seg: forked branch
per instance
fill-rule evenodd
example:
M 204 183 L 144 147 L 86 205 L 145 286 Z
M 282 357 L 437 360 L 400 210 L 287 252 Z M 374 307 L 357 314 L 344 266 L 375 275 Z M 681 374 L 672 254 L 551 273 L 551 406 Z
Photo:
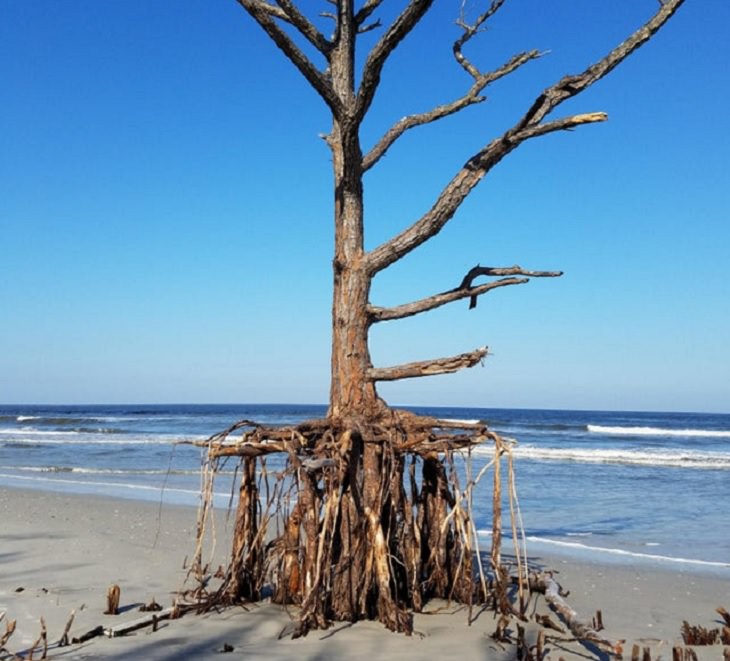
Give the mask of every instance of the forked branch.
M 356 121 L 362 121 L 371 104 L 380 81 L 380 77 L 384 66 L 388 58 L 403 40 L 413 29 L 433 4 L 433 0 L 411 0 L 408 4 L 387 30 L 370 52 L 363 68 L 361 84 L 358 92 L 355 113 Z M 377 5 L 381 3 L 366 3 L 366 5 Z
M 469 368 L 481 363 L 488 353 L 488 347 L 482 347 L 473 351 L 455 356 L 408 363 L 390 367 L 378 368 L 369 368 L 367 375 L 371 381 L 389 381 L 437 375 L 456 372 L 462 369 Z
M 460 16 L 456 23 L 464 30 L 462 36 L 454 42 L 452 49 L 457 62 L 464 68 L 466 72 L 476 79 L 481 75 L 479 71 L 463 54 L 463 46 L 477 34 L 484 29 L 484 24 L 504 5 L 504 0 L 492 0 L 488 8 L 472 23 L 467 22 L 466 17 L 465 6 L 466 2 L 463 0 L 462 3 Z
M 432 310 L 448 303 L 467 298 L 471 299 L 469 309 L 476 307 L 477 298 L 491 290 L 507 286 L 529 283 L 531 277 L 558 277 L 562 275 L 562 271 L 529 271 L 517 266 L 503 268 L 483 267 L 478 265 L 469 271 L 458 287 L 432 296 L 409 303 L 389 308 L 370 306 L 368 312 L 373 322 L 401 319 Z M 518 276 L 528 277 L 508 277 L 476 286 L 473 285 L 473 280 L 480 276 Z
M 356 13 L 355 18 L 356 24 L 361 27 L 363 24 L 381 4 L 382 4 L 383 0 L 367 0 L 360 10 Z
M 456 113 L 470 106 L 483 102 L 486 98 L 480 94 L 489 84 L 511 73 L 530 60 L 538 58 L 542 54 L 534 50 L 516 55 L 496 70 L 483 74 L 478 72 L 474 82 L 469 90 L 461 97 L 449 103 L 438 106 L 429 111 L 410 115 L 402 118 L 391 127 L 363 159 L 363 170 L 368 170 L 380 160 L 394 143 L 407 131 L 415 127 L 432 123 Z
M 302 14 L 291 0 L 275 0 L 284 13 L 286 21 L 293 25 L 309 42 L 327 58 L 332 48 L 331 42 L 327 40 L 307 18 Z
M 536 100 L 518 125 L 518 129 L 539 123 L 558 105 L 567 99 L 577 95 L 605 76 L 636 50 L 646 43 L 671 17 L 685 0 L 663 0 L 659 2 L 660 9 L 647 22 L 603 58 L 579 74 L 566 76 L 553 85 L 545 89 Z
M 449 103 L 440 105 L 429 111 L 406 116 L 394 124 L 363 159 L 363 171 L 367 170 L 380 160 L 394 143 L 409 129 L 431 123 L 456 113 L 472 105 L 483 102 L 487 98 L 480 94 L 488 85 L 513 72 L 530 60 L 538 58 L 541 54 L 536 50 L 517 54 L 497 69 L 489 72 L 482 72 L 466 58 L 463 52 L 463 46 L 484 28 L 484 24 L 503 6 L 504 0 L 493 0 L 486 11 L 472 23 L 466 22 L 464 2 L 457 23 L 463 30 L 463 34 L 455 41 L 452 48 L 455 59 L 473 79 L 473 84 L 463 96 Z
M 475 308 L 477 303 L 478 292 L 474 291 L 473 282 L 477 277 L 484 276 L 510 276 L 519 275 L 531 277 L 559 277 L 563 275 L 563 271 L 532 271 L 526 270 L 517 265 L 509 267 L 483 267 L 477 263 L 465 276 L 460 285 L 455 291 L 471 290 L 469 310 Z M 461 297 L 466 297 L 466 293 Z
M 432 310 L 448 303 L 470 297 L 476 297 L 497 288 L 514 285 L 529 283 L 529 278 L 505 278 L 471 288 L 457 288 L 409 303 L 387 308 L 375 306 L 370 306 L 368 311 L 373 322 L 377 322 L 401 319 Z
M 524 117 L 513 127 L 491 142 L 469 159 L 442 191 L 433 205 L 424 215 L 409 227 L 368 253 L 366 260 L 369 270 L 373 275 L 398 260 L 437 234 L 452 217 L 466 198 L 486 174 L 507 155 L 526 140 L 559 130 L 567 130 L 583 124 L 606 121 L 607 115 L 601 112 L 578 114 L 541 124 L 544 118 L 561 103 L 583 91 L 608 73 L 627 57 L 650 39 L 673 15 L 684 0 L 664 0 L 656 14 L 619 46 L 611 51 L 602 59 L 578 75 L 566 76 L 543 92 L 532 105 Z
M 274 18 L 287 21 L 302 31 L 303 24 L 297 25 L 296 18 L 288 14 L 280 7 L 275 7 L 262 0 L 237 0 L 240 4 L 268 35 L 285 55 L 296 67 L 319 94 L 331 110 L 334 116 L 339 117 L 343 115 L 342 103 L 336 94 L 327 76 L 316 67 L 277 24 Z M 319 41 L 308 29 L 309 34 L 302 32 L 308 40 Z M 302 21 L 306 21 L 302 15 L 296 12 Z

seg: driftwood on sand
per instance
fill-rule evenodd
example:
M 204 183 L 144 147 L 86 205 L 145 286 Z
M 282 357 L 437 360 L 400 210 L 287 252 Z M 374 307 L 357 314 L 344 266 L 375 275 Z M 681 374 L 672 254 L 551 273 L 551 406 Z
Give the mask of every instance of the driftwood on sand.
M 576 639 L 592 644 L 604 651 L 620 657 L 623 651 L 623 640 L 611 641 L 601 636 L 599 632 L 603 629 L 601 610 L 597 611 L 591 621 L 581 618 L 575 609 L 571 607 L 566 598 L 568 596 L 554 578 L 553 572 L 547 571 L 539 574 L 535 574 L 530 577 L 530 584 L 531 590 L 543 594 L 547 603 L 557 613 Z M 552 622 L 547 626 L 555 628 Z

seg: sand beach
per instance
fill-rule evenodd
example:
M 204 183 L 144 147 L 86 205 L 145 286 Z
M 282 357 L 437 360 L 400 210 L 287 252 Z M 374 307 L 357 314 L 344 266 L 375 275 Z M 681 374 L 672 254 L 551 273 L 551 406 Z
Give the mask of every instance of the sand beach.
M 491 639 L 496 624 L 493 613 L 484 612 L 469 626 L 466 612 L 454 604 L 430 603 L 426 613 L 415 615 L 415 636 L 394 635 L 376 623 L 340 624 L 296 640 L 286 635 L 295 613 L 266 603 L 199 616 L 193 615 L 160 623 L 157 632 L 148 627 L 122 637 L 100 636 L 78 645 L 56 646 L 71 612 L 76 611 L 69 637 L 78 637 L 99 626 L 113 628 L 145 616 L 137 609 L 153 599 L 166 608 L 184 583 L 186 559 L 194 553 L 195 508 L 148 502 L 42 491 L 4 488 L 0 492 L 0 613 L 7 614 L 0 626 L 0 636 L 6 622 L 15 618 L 18 627 L 6 646 L 10 652 L 26 656 L 39 635 L 41 615 L 48 630 L 48 657 L 62 659 L 218 659 L 226 649 L 232 658 L 275 659 L 454 658 L 515 659 L 516 647 Z M 718 606 L 730 607 L 730 571 L 687 572 L 680 566 L 605 564 L 563 556 L 531 556 L 532 560 L 557 571 L 558 580 L 569 591 L 569 604 L 588 619 L 599 608 L 602 612 L 606 639 L 625 640 L 624 657 L 629 659 L 633 644 L 651 648 L 652 658 L 672 659 L 672 647 L 681 643 L 680 628 L 683 620 L 710 628 L 719 626 Z M 551 639 L 548 658 L 600 658 L 596 653 L 573 641 Z M 121 586 L 120 614 L 105 616 L 106 590 L 112 583 Z M 722 659 L 722 647 L 695 647 L 699 659 Z M 218 556 L 225 557 L 225 515 L 218 520 Z M 532 603 L 532 612 L 551 613 L 540 595 Z M 528 641 L 536 632 L 536 625 L 528 625 Z

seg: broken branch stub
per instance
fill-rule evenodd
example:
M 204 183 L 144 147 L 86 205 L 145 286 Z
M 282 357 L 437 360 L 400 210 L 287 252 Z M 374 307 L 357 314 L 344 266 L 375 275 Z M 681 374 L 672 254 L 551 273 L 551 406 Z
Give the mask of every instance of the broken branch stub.
M 460 354 L 455 356 L 415 362 L 390 367 L 372 368 L 368 369 L 368 377 L 373 381 L 389 381 L 451 373 L 477 365 L 488 355 L 488 347 L 481 347 L 471 352 Z

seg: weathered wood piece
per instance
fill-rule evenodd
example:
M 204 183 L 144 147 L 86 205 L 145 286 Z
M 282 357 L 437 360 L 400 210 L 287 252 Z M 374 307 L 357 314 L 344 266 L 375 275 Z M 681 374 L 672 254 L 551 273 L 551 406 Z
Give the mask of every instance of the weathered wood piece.
M 34 656 L 36 649 L 40 646 L 41 655 L 40 659 L 43 661 L 47 658 L 48 645 L 47 638 L 47 630 L 45 621 L 42 616 L 40 619 L 40 632 L 38 637 L 30 647 L 28 653 L 28 660 L 33 661 Z
M 3 649 L 6 644 L 9 640 L 15 631 L 17 622 L 16 620 L 7 620 L 5 626 L 5 631 L 0 637 L 0 649 Z M 0 616 L 0 620 L 4 619 L 5 613 Z
M 535 619 L 542 627 L 556 631 L 560 633 L 565 633 L 565 629 L 552 620 L 548 615 L 536 614 Z
M 72 638 L 72 644 L 78 644 L 83 643 L 96 637 L 100 636 L 104 634 L 104 628 L 102 625 L 98 625 L 80 636 Z
M 75 616 L 75 609 L 73 609 L 65 625 L 61 636 L 58 642 L 58 647 L 64 647 L 69 645 L 69 632 L 74 620 Z
M 103 633 L 110 638 L 123 636 L 143 628 L 150 626 L 156 629 L 157 623 L 164 620 L 172 619 L 175 611 L 175 607 L 169 607 L 160 611 L 156 611 L 143 617 L 112 627 L 104 628 Z
M 579 640 L 588 641 L 602 648 L 615 654 L 619 654 L 624 641 L 610 641 L 600 636 L 593 623 L 582 620 L 576 612 L 563 597 L 559 584 L 555 581 L 551 572 L 543 572 L 531 577 L 530 583 L 532 589 L 542 593 L 550 606 L 558 614 L 574 636 Z

